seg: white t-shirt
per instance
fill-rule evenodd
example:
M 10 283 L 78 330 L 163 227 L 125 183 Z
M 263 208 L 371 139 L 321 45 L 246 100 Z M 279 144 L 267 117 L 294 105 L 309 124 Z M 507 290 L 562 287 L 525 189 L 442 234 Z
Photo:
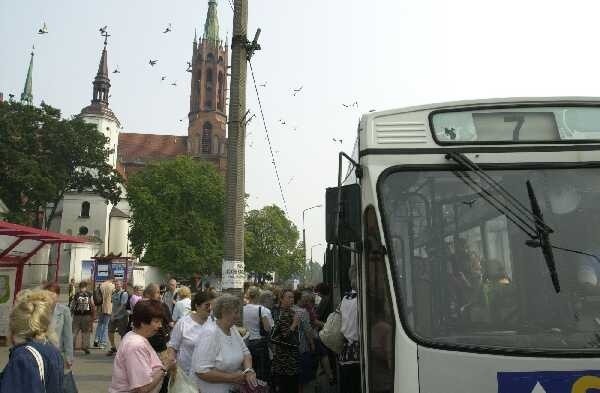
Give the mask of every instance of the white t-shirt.
M 167 345 L 177 351 L 177 361 L 182 370 L 189 375 L 191 371 L 192 357 L 195 347 L 198 343 L 203 335 L 210 333 L 217 326 L 210 315 L 204 324 L 200 324 L 193 320 L 190 314 L 178 320 L 171 332 L 170 339 Z
M 272 315 L 269 309 L 263 306 L 258 305 L 254 304 L 248 304 L 244 306 L 243 313 L 243 324 L 245 328 L 249 330 L 249 339 L 252 340 L 261 338 L 260 334 L 259 315 L 259 306 L 261 310 L 261 316 L 265 317 L 269 320 L 270 326 L 273 326 L 273 320 Z
M 341 328 L 340 330 L 342 334 L 348 341 L 353 342 L 358 341 L 358 316 L 357 295 L 356 291 L 352 291 L 343 298 L 340 306 L 341 320 Z
M 218 326 L 208 334 L 203 334 L 200 339 L 193 352 L 192 360 L 194 375 L 199 390 L 203 393 L 228 393 L 234 388 L 234 384 L 222 383 L 209 383 L 199 378 L 195 373 L 204 373 L 213 369 L 230 373 L 242 370 L 244 356 L 250 354 L 243 340 L 234 326 L 230 330 L 230 335 L 226 335 Z
M 187 315 L 191 312 L 191 299 L 189 298 L 184 298 L 184 299 L 177 301 L 173 309 L 172 316 L 173 321 L 176 321 L 183 317 Z

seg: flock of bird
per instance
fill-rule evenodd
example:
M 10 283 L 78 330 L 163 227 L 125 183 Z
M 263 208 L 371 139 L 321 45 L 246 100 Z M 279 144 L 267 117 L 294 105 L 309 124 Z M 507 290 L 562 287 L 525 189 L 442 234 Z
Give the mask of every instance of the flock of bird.
M 341 105 L 346 109 L 359 109 L 358 102 L 356 101 L 348 104 L 344 103 Z M 291 94 L 294 98 L 303 91 L 304 86 L 300 84 L 300 86 L 292 89 Z M 43 22 L 42 27 L 38 30 L 37 34 L 44 35 L 49 33 L 46 22 Z M 100 34 L 106 38 L 109 36 L 108 31 L 108 24 L 99 28 Z M 168 23 L 162 32 L 163 34 L 167 34 L 173 31 L 172 23 Z M 159 60 L 150 58 L 148 62 L 150 67 L 154 67 L 158 64 Z M 280 118 L 278 122 L 281 126 L 285 127 L 288 123 L 286 120 Z M 188 61 L 187 64 L 186 72 L 192 72 L 192 63 Z M 332 138 L 332 142 L 342 144 L 344 140 L 337 138 Z M 113 74 L 117 74 L 121 73 L 118 65 L 112 72 Z M 266 81 L 258 85 L 258 87 L 265 88 L 268 86 Z M 161 75 L 160 81 L 162 82 L 167 79 L 167 75 Z M 255 116 L 254 114 L 246 121 L 247 125 Z M 169 84 L 175 87 L 177 86 L 177 81 L 174 81 Z M 9 94 L 10 100 L 14 99 L 14 94 Z M 295 131 L 299 128 L 294 125 L 291 129 Z M 293 176 L 289 181 L 288 184 L 293 180 Z M 374 112 L 372 108 L 369 112 Z M 178 121 L 183 122 L 183 118 Z M 251 143 L 249 147 L 253 147 Z

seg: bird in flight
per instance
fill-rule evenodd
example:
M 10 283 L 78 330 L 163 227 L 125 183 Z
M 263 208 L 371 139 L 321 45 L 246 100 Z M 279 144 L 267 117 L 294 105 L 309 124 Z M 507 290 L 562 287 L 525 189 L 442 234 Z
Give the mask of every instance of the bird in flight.
M 298 87 L 300 88 L 294 89 L 293 90 L 293 96 L 295 96 L 300 92 L 302 91 L 303 87 L 303 86 Z
M 42 35 L 44 34 L 48 34 L 48 31 L 47 26 L 45 22 L 43 22 L 43 24 L 42 28 L 38 30 L 38 34 Z
M 343 142 L 343 140 L 341 139 L 332 138 L 332 141 L 342 144 Z
M 292 176 L 287 183 L 288 186 L 294 179 L 294 176 Z
M 257 86 L 262 87 L 266 87 L 267 86 L 267 82 L 262 83 L 264 84 L 260 84 Z
M 171 23 L 170 24 L 169 22 L 167 26 L 163 32 L 164 34 L 168 33 L 172 31 L 172 28 Z
M 104 35 L 107 31 L 108 26 L 106 25 L 104 26 L 99 28 L 99 31 L 101 35 Z
M 352 102 L 354 103 L 348 104 L 341 104 L 346 108 L 354 108 L 352 107 L 358 108 L 358 104 L 357 101 Z
M 12 100 L 14 99 L 15 95 L 10 93 L 9 94 L 9 100 L 13 101 Z
M 114 74 L 119 73 L 120 73 L 119 66 L 117 65 L 116 69 L 114 69 L 112 73 Z
M 154 60 L 150 59 L 149 62 L 150 65 L 152 66 L 157 65 L 155 64 L 159 61 L 158 60 Z
M 177 82 L 175 81 L 170 84 L 172 86 L 177 86 Z
M 287 123 L 285 120 L 281 119 L 279 119 L 280 124 L 282 125 L 286 125 Z
M 191 62 L 188 61 L 187 63 L 187 67 L 186 71 L 188 72 L 192 72 L 192 66 Z

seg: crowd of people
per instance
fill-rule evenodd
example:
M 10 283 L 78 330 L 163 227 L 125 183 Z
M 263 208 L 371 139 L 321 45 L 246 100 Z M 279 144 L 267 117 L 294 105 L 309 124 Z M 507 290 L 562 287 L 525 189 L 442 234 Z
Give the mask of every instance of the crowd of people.
M 86 355 L 90 353 L 90 343 L 94 348 L 106 349 L 106 356 L 114 356 L 109 393 L 134 392 L 169 392 L 169 385 L 183 384 L 203 393 L 257 392 L 314 393 L 318 375 L 332 387 L 336 385 L 336 368 L 339 364 L 337 354 L 322 342 L 318 336 L 334 306 L 327 284 L 320 284 L 313 288 L 294 290 L 274 286 L 268 288 L 246 287 L 243 298 L 221 293 L 193 279 L 190 286 L 181 286 L 172 278 L 164 285 L 150 284 L 145 287 L 127 288 L 120 280 L 110 278 L 95 288 L 89 282 L 69 283 L 69 304 L 59 303 L 60 286 L 55 283 L 45 284 L 42 289 L 22 291 L 17 297 L 11 315 L 10 329 L 13 346 L 8 363 L 0 380 L 0 393 L 11 391 L 46 392 L 63 392 L 62 386 L 74 361 L 74 350 L 76 346 Z M 37 350 L 44 367 L 39 367 L 30 354 Z M 74 345 L 79 334 L 81 345 Z

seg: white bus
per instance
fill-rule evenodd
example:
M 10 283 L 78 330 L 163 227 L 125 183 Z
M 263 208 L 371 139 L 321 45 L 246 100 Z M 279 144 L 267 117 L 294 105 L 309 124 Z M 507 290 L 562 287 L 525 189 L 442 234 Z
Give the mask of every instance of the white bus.
M 464 101 L 369 113 L 361 117 L 353 158 L 340 152 L 339 185 L 326 191 L 328 253 L 323 273 L 336 289 L 336 297 L 348 287 L 347 269 L 350 263 L 358 263 L 362 391 L 372 393 L 405 392 L 440 393 L 490 392 L 507 393 L 600 393 L 600 191 L 600 98 L 573 98 L 564 97 Z M 351 161 L 349 175 L 342 179 L 342 162 Z

